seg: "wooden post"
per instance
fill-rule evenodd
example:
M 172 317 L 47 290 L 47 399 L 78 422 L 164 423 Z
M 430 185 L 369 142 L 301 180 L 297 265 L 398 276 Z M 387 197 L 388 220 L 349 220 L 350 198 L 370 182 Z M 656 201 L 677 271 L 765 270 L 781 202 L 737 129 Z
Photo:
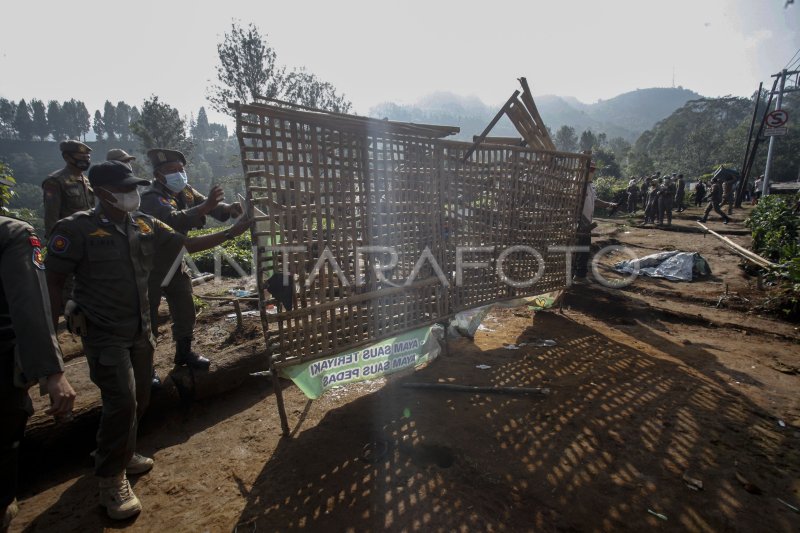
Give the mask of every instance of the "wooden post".
M 484 130 L 466 153 L 463 159 L 465 163 L 472 154 L 488 135 L 500 119 L 506 112 L 512 103 L 516 101 L 519 92 L 517 89 L 512 95 Z
M 238 299 L 234 299 L 233 302 L 234 308 L 236 313 L 237 323 L 237 328 L 242 330 L 243 326 L 243 320 L 240 303 Z
M 763 82 L 760 82 L 756 98 L 755 106 L 748 133 L 748 136 L 746 148 L 740 175 L 740 182 L 735 201 L 735 208 L 741 208 L 742 198 L 747 181 L 745 178 L 745 170 L 749 158 L 749 154 L 751 147 L 751 143 L 754 126 L 759 107 L 761 91 L 763 86 Z

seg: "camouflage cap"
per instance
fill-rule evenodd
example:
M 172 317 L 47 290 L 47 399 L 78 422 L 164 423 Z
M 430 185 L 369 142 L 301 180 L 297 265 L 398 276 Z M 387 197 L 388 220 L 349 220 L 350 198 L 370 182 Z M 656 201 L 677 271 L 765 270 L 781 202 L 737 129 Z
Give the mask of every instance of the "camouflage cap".
M 163 164 L 171 162 L 179 162 L 185 165 L 187 164 L 185 156 L 180 151 L 160 148 L 156 148 L 148 151 L 147 156 L 151 163 L 154 169 Z
M 122 149 L 114 148 L 107 152 L 106 160 L 110 161 L 114 160 L 119 161 L 126 163 L 136 159 L 136 157 L 129 154 Z
M 61 142 L 59 146 L 61 152 L 72 153 L 78 153 L 89 154 L 92 150 L 89 146 L 77 140 L 67 140 Z

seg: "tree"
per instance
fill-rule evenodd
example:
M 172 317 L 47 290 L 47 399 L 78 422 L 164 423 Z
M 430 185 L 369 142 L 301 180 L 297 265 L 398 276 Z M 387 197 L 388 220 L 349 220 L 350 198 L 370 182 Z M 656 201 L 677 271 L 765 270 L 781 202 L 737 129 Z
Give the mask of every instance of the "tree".
M 149 99 L 144 101 L 139 119 L 131 125 L 131 131 L 140 141 L 144 150 L 160 147 L 180 150 L 187 156 L 192 149 L 192 143 L 187 139 L 185 122 L 180 116 L 178 110 L 159 100 L 158 96 L 153 95 Z
M 131 128 L 133 123 L 137 122 L 140 120 L 141 116 L 139 111 L 137 107 L 133 106 L 130 110 L 129 128 Z M 132 128 L 130 132 L 132 136 L 133 133 Z
M 6 214 L 6 207 L 14 195 L 12 188 L 7 186 L 2 186 L 0 189 L 0 201 L 2 204 L 2 214 Z M 13 183 L 17 183 L 13 176 L 13 172 L 11 167 L 7 165 L 2 161 L 0 161 L 0 178 L 7 180 Z
M 217 45 L 219 63 L 216 69 L 217 83 L 209 88 L 208 98 L 215 110 L 232 116 L 233 112 L 227 104 L 232 101 L 252 102 L 259 96 L 274 98 L 280 94 L 283 86 L 285 68 L 277 66 L 277 55 L 255 25 L 249 24 L 247 28 L 242 28 L 237 21 L 233 21 L 230 32 L 225 33 L 223 41 Z
M 209 126 L 210 138 L 215 140 L 226 139 L 228 138 L 228 132 L 227 128 L 224 124 L 212 123 Z
M 33 124 L 29 107 L 23 98 L 17 105 L 14 121 L 14 127 L 20 140 L 27 141 L 31 140 L 33 133 Z
M 290 102 L 299 104 L 309 107 L 342 113 L 348 112 L 353 105 L 342 95 L 337 95 L 334 85 L 322 81 L 315 75 L 303 69 L 292 71 L 286 78 L 283 99 Z
M 47 114 L 47 120 L 50 133 L 53 137 L 54 140 L 59 141 L 64 140 L 66 137 L 62 124 L 61 109 L 61 104 L 55 100 L 48 101 Z
M 738 168 L 741 164 L 746 134 L 752 114 L 752 102 L 744 98 L 722 97 L 724 98 L 692 100 L 655 125 L 652 130 L 643 133 L 636 142 L 629 156 L 629 167 L 642 169 L 652 165 L 653 169 L 665 172 L 679 171 L 690 177 L 705 174 L 723 163 L 730 164 Z M 788 97 L 785 102 L 790 105 Z
M 63 132 L 67 138 L 76 139 L 79 135 L 77 124 L 77 106 L 75 100 L 71 98 L 71 100 L 63 102 L 61 109 L 60 116 L 61 127 L 63 128 Z
M 614 154 L 611 152 L 601 148 L 598 148 L 592 152 L 592 158 L 598 170 L 598 176 L 608 176 L 616 178 L 620 178 L 622 176 L 620 167 L 615 158 Z
M 609 142 L 609 147 L 611 151 L 614 155 L 617 161 L 624 161 L 627 157 L 631 149 L 631 144 L 626 140 L 622 137 L 613 137 Z
M 90 121 L 91 117 L 88 110 L 85 105 L 85 103 L 81 101 L 76 101 L 76 114 L 75 118 L 76 122 L 76 130 L 79 136 L 83 137 L 84 142 L 86 139 L 86 135 L 91 129 L 91 125 Z
M 578 147 L 578 139 L 574 128 L 566 125 L 563 125 L 557 132 L 554 139 L 554 143 L 558 150 L 566 152 L 575 152 Z
M 103 118 L 99 110 L 96 110 L 94 115 L 93 126 L 94 131 L 98 141 L 103 140 L 105 135 L 106 131 L 104 123 Z
M 16 103 L 8 100 L 4 98 L 0 98 L 0 137 L 7 139 L 11 139 L 15 137 L 16 132 L 14 122 L 16 114 Z
M 49 134 L 49 126 L 48 126 L 46 109 L 44 103 L 40 100 L 32 98 L 30 106 L 32 111 L 33 133 L 36 136 L 41 140 L 45 140 Z
M 130 119 L 131 107 L 123 101 L 117 103 L 115 114 L 115 130 L 120 139 L 126 141 L 130 140 Z
M 115 107 L 110 101 L 106 101 L 104 105 L 103 120 L 105 127 L 107 136 L 109 141 L 113 141 L 116 140 L 116 118 Z
M 581 134 L 579 143 L 579 147 L 581 151 L 588 151 L 593 149 L 597 144 L 597 138 L 590 130 L 586 130 Z
M 192 131 L 192 135 L 195 139 L 200 140 L 208 140 L 210 137 L 210 133 L 209 124 L 206 111 L 204 107 L 201 107 L 199 110 L 197 120 L 195 125 Z

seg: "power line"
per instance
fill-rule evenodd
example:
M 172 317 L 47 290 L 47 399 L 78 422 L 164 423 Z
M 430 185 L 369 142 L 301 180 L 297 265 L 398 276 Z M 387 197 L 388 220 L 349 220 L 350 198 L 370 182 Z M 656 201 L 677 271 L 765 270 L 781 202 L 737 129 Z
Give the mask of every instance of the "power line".
M 789 60 L 784 68 L 786 70 L 788 70 L 790 68 L 789 66 L 795 59 L 800 53 L 800 47 L 795 53 Z M 800 61 L 800 57 L 798 57 L 798 61 Z

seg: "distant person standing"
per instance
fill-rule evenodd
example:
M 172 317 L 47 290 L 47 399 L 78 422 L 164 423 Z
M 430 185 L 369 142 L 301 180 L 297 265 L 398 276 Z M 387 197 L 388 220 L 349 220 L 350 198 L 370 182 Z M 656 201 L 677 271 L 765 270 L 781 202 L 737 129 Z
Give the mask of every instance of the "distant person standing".
M 642 203 L 643 211 L 646 206 L 647 199 L 650 183 L 651 178 L 644 176 L 642 180 L 642 183 L 640 187 L 639 195 L 638 196 Z
M 44 210 L 45 237 L 49 237 L 50 232 L 57 221 L 78 212 L 94 208 L 95 202 L 93 192 L 83 172 L 89 169 L 91 158 L 91 148 L 83 143 L 76 140 L 68 140 L 60 143 L 59 147 L 66 166 L 60 170 L 52 173 L 42 182 Z
M 700 179 L 694 189 L 695 197 L 695 207 L 702 207 L 705 197 L 706 191 L 705 183 Z
M 608 208 L 615 208 L 617 204 L 600 200 L 597 195 L 593 180 L 596 169 L 595 164 L 590 162 L 588 180 L 583 209 L 577 231 L 577 245 L 587 248 L 585 252 L 577 252 L 574 264 L 574 269 L 573 282 L 580 284 L 585 282 L 588 271 L 589 253 L 588 249 L 591 243 L 591 232 L 593 225 L 593 217 L 595 206 L 598 205 Z
M 754 184 L 754 188 L 752 200 L 752 205 L 757 205 L 760 198 L 762 194 L 762 190 L 763 182 L 764 175 L 762 174 L 755 180 Z
M 672 218 L 673 200 L 676 194 L 676 186 L 668 176 L 665 176 L 659 191 L 658 202 L 658 224 L 659 226 L 664 224 L 664 219 L 667 219 L 666 225 L 671 225 Z
M 639 192 L 639 187 L 636 182 L 636 178 L 632 178 L 629 182 L 627 189 L 627 210 L 629 214 L 634 214 L 637 209 L 638 198 Z
M 736 180 L 733 174 L 727 174 L 719 177 L 722 182 L 722 201 L 720 206 L 727 205 L 727 214 L 731 215 L 733 211 L 734 193 L 735 188 L 734 184 Z
M 659 180 L 654 176 L 650 181 L 650 185 L 648 190 L 645 211 L 645 224 L 650 223 L 655 223 L 658 212 L 658 199 L 660 191 L 660 185 Z
M 675 205 L 678 212 L 683 212 L 685 209 L 684 203 L 685 197 L 685 185 L 686 185 L 683 174 L 678 174 L 677 177 L 676 184 Z
M 723 197 L 722 188 L 722 178 L 719 176 L 714 176 L 711 181 L 711 190 L 709 194 L 709 202 L 705 210 L 704 216 L 699 221 L 704 223 L 707 222 L 708 216 L 712 209 L 723 218 L 723 224 L 728 224 L 730 220 L 726 214 L 721 210 L 720 206 Z

